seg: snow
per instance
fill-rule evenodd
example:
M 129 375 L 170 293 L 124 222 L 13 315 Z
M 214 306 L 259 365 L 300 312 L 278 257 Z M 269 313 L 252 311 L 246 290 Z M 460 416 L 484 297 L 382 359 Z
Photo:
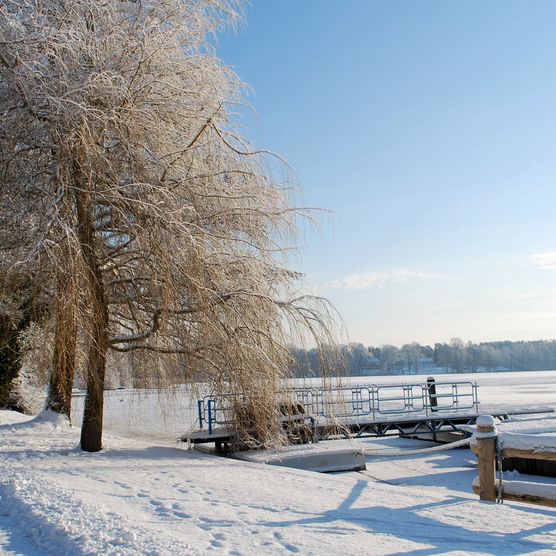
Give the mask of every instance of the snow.
M 352 446 L 344 442 L 335 443 L 327 442 L 297 446 L 290 446 L 277 450 L 251 451 L 241 452 L 233 456 L 239 459 L 252 462 L 322 472 L 330 472 L 366 469 L 362 446 Z
M 552 453 L 556 452 L 556 417 L 544 417 L 540 418 L 518 418 L 508 421 L 504 421 L 496 424 L 496 433 L 493 435 L 498 437 L 498 442 L 505 448 L 521 450 L 533 452 L 547 452 Z M 477 438 L 490 438 L 494 436 L 490 433 L 475 432 L 476 426 L 466 426 L 465 428 L 474 433 L 471 443 L 475 446 Z M 490 416 L 480 416 L 477 420 L 477 426 L 482 418 L 490 418 Z
M 503 422 L 497 424 L 497 430 L 501 433 L 541 434 L 552 434 L 556 433 L 556 416 L 551 417 L 533 418 L 521 418 L 518 420 L 514 420 Z
M 541 452 L 556 453 L 556 436 L 529 434 L 524 434 L 505 432 L 499 433 L 499 442 L 503 447 L 531 452 Z
M 477 430 L 474 436 L 478 439 L 483 439 L 494 438 L 497 436 L 495 424 L 495 420 L 492 416 L 488 415 L 480 415 L 476 421 Z M 484 430 L 478 430 L 480 426 Z
M 503 481 L 503 493 L 510 494 L 516 496 L 525 495 L 548 499 L 556 501 L 556 484 L 544 484 L 527 481 Z
M 109 392 L 104 450 L 93 455 L 79 450 L 79 428 L 45 413 L 35 420 L 12 412 L 0 411 L 0 554 L 35 556 L 53 554 L 187 555 L 220 554 L 232 555 L 325 554 L 359 555 L 364 554 L 554 554 L 556 550 L 556 509 L 511 502 L 500 505 L 479 502 L 471 487 L 476 473 L 476 457 L 467 449 L 418 454 L 411 451 L 432 446 L 429 442 L 392 438 L 351 441 L 345 447 L 359 446 L 366 454 L 366 471 L 330 475 L 232 459 L 186 450 L 172 440 L 193 423 L 189 400 L 175 398 L 175 405 L 164 410 L 158 393 Z M 545 388 L 537 381 L 538 390 L 555 392 L 556 372 L 545 376 Z M 505 403 L 504 394 L 508 373 L 503 373 L 496 391 L 496 403 Z M 394 457 L 385 455 L 384 448 L 409 451 Z M 548 398 L 528 396 L 527 403 L 548 403 Z M 515 480 L 530 482 L 522 475 Z
M 488 415 L 482 415 L 477 418 L 476 423 L 478 426 L 487 427 L 494 427 L 495 425 L 495 421 L 493 417 Z

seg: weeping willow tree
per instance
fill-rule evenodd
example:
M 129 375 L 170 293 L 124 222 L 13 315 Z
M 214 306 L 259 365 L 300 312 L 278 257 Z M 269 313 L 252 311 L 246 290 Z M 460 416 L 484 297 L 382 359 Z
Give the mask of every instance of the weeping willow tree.
M 294 234 L 297 214 L 284 190 L 271 178 L 266 152 L 254 150 L 236 131 L 229 118 L 230 107 L 241 101 L 243 83 L 216 57 L 210 44 L 212 35 L 237 20 L 240 6 L 232 0 L 158 0 L 154 1 L 56 0 L 10 0 L 0 8 L 0 67 L 3 188 L 41 208 L 32 237 L 18 263 L 31 268 L 39 258 L 45 261 L 43 279 L 51 290 L 51 319 L 54 339 L 52 373 L 48 406 L 68 415 L 77 341 L 87 343 L 85 370 L 87 389 L 80 446 L 90 452 L 102 448 L 103 390 L 108 350 L 139 355 L 150 373 L 162 379 L 169 368 L 193 368 L 207 378 L 212 392 L 232 394 L 239 402 L 238 416 L 249 407 L 249 435 L 262 445 L 276 440 L 280 434 L 276 398 L 280 380 L 287 374 L 291 336 L 306 331 L 319 338 L 323 331 L 325 307 L 318 299 L 295 294 L 301 276 L 288 268 L 286 254 Z M 238 417 L 237 426 L 245 433 L 245 423 Z

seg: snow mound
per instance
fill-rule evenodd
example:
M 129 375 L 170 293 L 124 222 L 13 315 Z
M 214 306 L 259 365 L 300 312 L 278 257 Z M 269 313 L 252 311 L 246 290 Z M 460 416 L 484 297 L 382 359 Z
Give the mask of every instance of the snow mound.
M 71 425 L 67 417 L 48 409 L 42 411 L 29 422 L 29 424 L 44 425 L 49 425 L 53 428 L 69 428 Z

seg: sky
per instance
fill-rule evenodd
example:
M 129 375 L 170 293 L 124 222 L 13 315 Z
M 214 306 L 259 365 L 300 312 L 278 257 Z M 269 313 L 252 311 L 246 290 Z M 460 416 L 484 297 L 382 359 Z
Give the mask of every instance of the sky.
M 528 0 L 252 0 L 238 29 L 220 36 L 217 53 L 250 87 L 247 99 L 253 110 L 238 110 L 236 118 L 248 138 L 283 157 L 291 166 L 301 191 L 298 205 L 321 208 L 319 230 L 304 229 L 297 267 L 304 272 L 308 289 L 331 300 L 343 318 L 350 340 L 368 345 L 442 342 L 456 336 L 468 341 L 556 339 L 556 7 L 556 1 Z

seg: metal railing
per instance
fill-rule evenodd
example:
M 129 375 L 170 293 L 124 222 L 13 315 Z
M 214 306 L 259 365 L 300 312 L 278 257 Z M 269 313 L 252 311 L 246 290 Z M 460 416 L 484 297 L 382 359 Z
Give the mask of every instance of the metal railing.
M 296 387 L 281 391 L 281 402 L 301 404 L 305 415 L 312 418 L 353 420 L 360 418 L 376 421 L 391 419 L 396 417 L 429 416 L 444 413 L 457 413 L 463 411 L 478 413 L 479 406 L 477 385 L 469 381 L 453 382 L 437 382 L 429 378 L 426 383 L 419 383 L 384 385 L 368 385 L 338 386 L 326 388 L 312 387 Z M 198 402 L 198 416 L 201 429 L 207 424 L 209 435 L 215 426 L 225 426 L 231 424 L 234 405 L 241 405 L 241 400 L 238 396 L 225 395 L 221 396 L 206 396 Z

